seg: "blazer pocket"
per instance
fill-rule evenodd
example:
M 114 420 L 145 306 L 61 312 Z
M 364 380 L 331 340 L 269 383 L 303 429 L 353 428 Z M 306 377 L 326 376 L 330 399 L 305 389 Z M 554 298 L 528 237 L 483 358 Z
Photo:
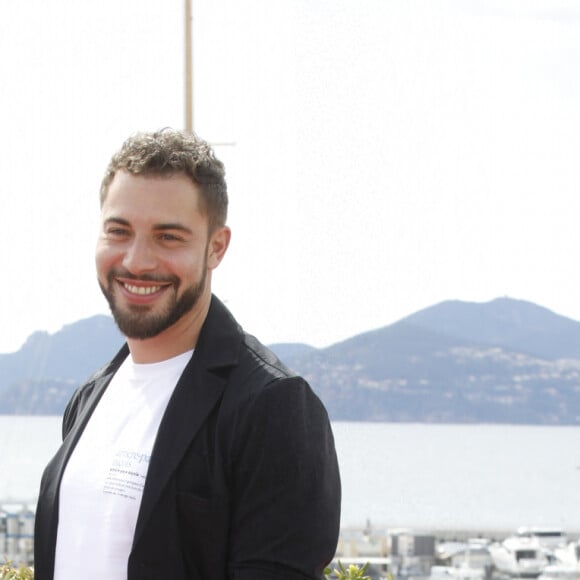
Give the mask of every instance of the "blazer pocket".
M 186 517 L 195 517 L 200 513 L 206 513 L 215 509 L 214 504 L 210 499 L 199 496 L 195 494 L 184 492 L 177 492 L 177 498 L 178 512 Z
M 205 498 L 194 494 L 183 492 L 178 492 L 176 497 L 177 501 L 177 508 L 181 533 L 183 556 L 192 577 L 199 577 L 205 580 L 222 580 L 226 578 L 229 528 L 229 506 L 226 498 Z

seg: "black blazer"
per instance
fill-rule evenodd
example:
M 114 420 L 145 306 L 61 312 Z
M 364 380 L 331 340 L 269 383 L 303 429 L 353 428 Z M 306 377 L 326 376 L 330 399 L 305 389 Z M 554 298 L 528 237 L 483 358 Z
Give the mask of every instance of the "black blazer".
M 288 370 L 269 350 L 243 331 L 219 299 L 214 297 L 193 355 L 178 382 L 159 427 L 150 463 L 128 566 L 128 580 L 171 578 L 175 580 L 288 580 L 321 579 L 323 567 L 333 558 L 338 538 L 340 511 L 340 480 L 332 433 L 325 408 L 305 381 Z M 129 352 L 126 344 L 111 362 L 74 393 L 63 417 L 63 444 L 44 472 L 40 488 L 35 527 L 35 580 L 52 580 L 58 520 L 59 485 L 67 462 L 91 414 L 112 377 Z

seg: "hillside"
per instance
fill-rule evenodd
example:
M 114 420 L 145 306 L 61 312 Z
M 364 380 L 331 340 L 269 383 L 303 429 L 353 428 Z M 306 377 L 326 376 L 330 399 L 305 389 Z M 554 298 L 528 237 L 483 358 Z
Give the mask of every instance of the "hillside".
M 484 304 L 448 301 L 427 308 L 386 327 L 358 335 L 322 350 L 302 344 L 272 344 L 272 349 L 291 367 L 305 376 L 325 403 L 333 420 L 470 423 L 580 424 L 580 324 L 529 302 L 502 298 Z M 76 386 L 116 352 L 123 340 L 110 317 L 97 316 L 65 327 L 56 334 L 34 333 L 19 352 L 0 356 L 0 413 L 59 414 Z

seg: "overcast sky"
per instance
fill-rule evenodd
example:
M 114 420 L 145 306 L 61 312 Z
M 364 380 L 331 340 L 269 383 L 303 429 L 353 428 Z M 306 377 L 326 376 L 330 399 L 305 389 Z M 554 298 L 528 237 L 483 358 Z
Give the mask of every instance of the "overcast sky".
M 214 289 L 246 328 L 266 342 L 303 342 L 322 347 L 391 322 L 445 299 L 484 301 L 505 295 L 534 302 L 580 321 L 579 222 L 580 118 L 580 4 L 575 0 L 331 0 L 200 0 L 194 1 L 195 129 L 215 145 L 228 170 L 232 246 L 214 278 Z M 183 125 L 183 0 L 51 0 L 5 0 L 0 8 L 0 171 L 2 267 L 0 352 L 16 351 L 34 330 L 56 331 L 65 324 L 108 311 L 95 280 L 93 255 L 99 219 L 98 187 L 109 157 L 133 131 Z

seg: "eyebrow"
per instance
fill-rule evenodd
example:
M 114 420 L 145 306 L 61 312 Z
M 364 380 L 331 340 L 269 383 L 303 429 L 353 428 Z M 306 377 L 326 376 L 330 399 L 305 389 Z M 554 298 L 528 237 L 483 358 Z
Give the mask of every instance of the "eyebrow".
M 184 225 L 177 222 L 170 222 L 168 223 L 163 223 L 155 224 L 153 228 L 155 230 L 159 230 L 163 231 L 168 230 L 175 230 L 180 231 L 184 233 L 193 234 L 192 230 Z
M 120 225 L 129 226 L 130 226 L 130 223 L 126 220 L 122 218 L 116 217 L 110 217 L 105 220 L 104 220 L 103 224 L 106 225 L 111 223 L 115 223 Z
M 186 226 L 180 223 L 176 222 L 170 222 L 166 223 L 159 223 L 154 225 L 153 229 L 157 231 L 177 230 L 188 234 L 193 234 L 192 230 Z M 121 225 L 128 227 L 132 227 L 131 226 L 130 222 L 124 218 L 112 216 L 112 217 L 107 218 L 104 222 L 105 225 L 113 223 Z

